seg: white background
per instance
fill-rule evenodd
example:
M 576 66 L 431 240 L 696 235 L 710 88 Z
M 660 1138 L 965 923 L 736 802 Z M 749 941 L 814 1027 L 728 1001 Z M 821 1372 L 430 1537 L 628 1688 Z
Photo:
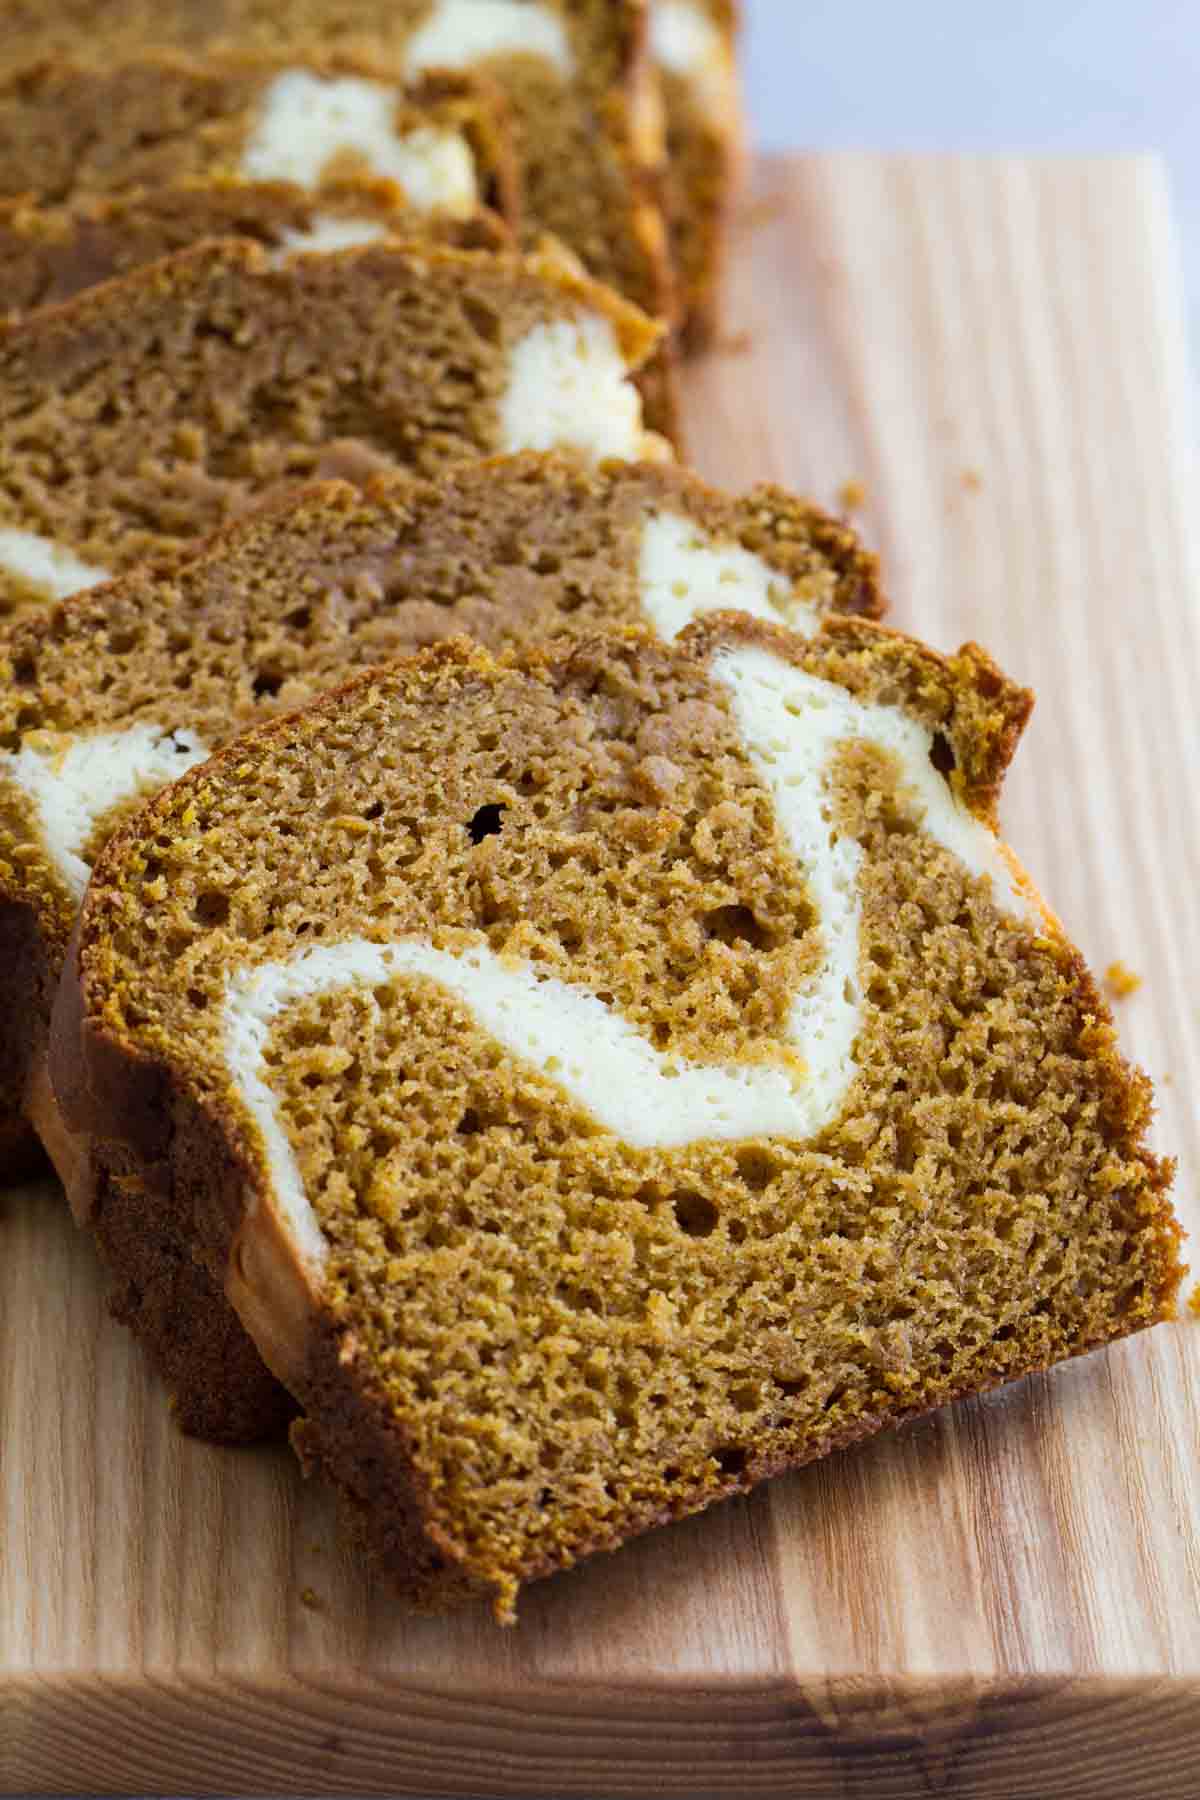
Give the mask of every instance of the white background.
M 1063 152 L 1161 151 L 1168 161 L 1183 245 L 1190 315 L 1200 343 L 1200 0 L 976 0 L 747 0 L 746 87 L 751 120 L 762 148 L 840 148 Z

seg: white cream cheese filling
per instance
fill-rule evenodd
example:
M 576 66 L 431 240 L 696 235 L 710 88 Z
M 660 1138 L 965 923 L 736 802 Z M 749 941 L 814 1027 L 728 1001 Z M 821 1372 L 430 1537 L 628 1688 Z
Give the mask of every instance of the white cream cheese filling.
M 573 74 L 574 62 L 563 18 L 556 10 L 529 0 L 439 0 L 429 18 L 410 39 L 406 51 L 406 67 L 413 76 L 434 68 L 464 69 L 495 55 L 528 54 L 550 63 L 565 79 Z
M 115 804 L 144 792 L 148 796 L 207 758 L 209 751 L 195 733 L 185 730 L 168 731 L 148 721 L 123 730 L 67 737 L 50 732 L 30 734 L 17 752 L 0 752 L 0 766 L 33 802 L 41 828 L 45 850 L 75 898 L 81 902 L 91 872 L 81 853 L 99 820 Z
M 991 832 L 961 808 L 929 760 L 930 734 L 894 707 L 864 705 L 836 685 L 806 674 L 764 648 L 724 649 L 714 660 L 713 675 L 728 687 L 748 753 L 772 796 L 782 832 L 812 886 L 827 950 L 821 972 L 790 1008 L 789 1037 L 798 1057 L 795 1068 L 758 1063 L 704 1066 L 654 1048 L 621 1014 L 589 992 L 480 945 L 448 951 L 418 937 L 384 944 L 361 939 L 310 949 L 284 961 L 239 970 L 229 979 L 224 1005 L 224 1048 L 230 1075 L 262 1135 L 272 1184 L 300 1251 L 313 1266 L 321 1263 L 325 1242 L 264 1070 L 271 1027 L 277 1016 L 300 1000 L 349 985 L 371 991 L 409 977 L 435 982 L 464 1006 L 482 1031 L 549 1078 L 603 1129 L 634 1149 L 677 1149 L 698 1141 L 733 1141 L 776 1136 L 804 1142 L 835 1120 L 858 1070 L 853 1049 L 864 1018 L 859 975 L 859 845 L 839 835 L 830 813 L 827 782 L 834 753 L 842 743 L 867 740 L 897 758 L 904 786 L 922 808 L 924 829 L 976 874 L 991 877 L 998 905 L 1025 911 Z
M 759 556 L 732 542 L 716 540 L 683 515 L 663 513 L 647 518 L 642 531 L 639 576 L 642 609 L 660 636 L 672 642 L 690 622 L 714 611 L 734 610 L 778 624 L 783 623 L 802 635 L 811 636 L 821 620 L 817 609 L 797 596 L 791 583 Z
M 651 48 L 656 61 L 664 69 L 690 83 L 700 108 L 712 122 L 728 127 L 737 123 L 738 110 L 736 63 L 728 41 L 704 8 L 693 0 L 651 0 Z
M 0 571 L 46 594 L 48 599 L 58 599 L 97 585 L 111 578 L 110 571 L 83 561 L 70 550 L 37 533 L 10 527 L 0 529 Z
M 756 647 L 722 651 L 713 659 L 713 675 L 730 689 L 744 744 L 771 795 L 780 826 L 810 885 L 825 944 L 825 960 L 815 980 L 792 1001 L 789 1035 L 807 1063 L 806 1093 L 816 1124 L 791 1136 L 809 1136 L 834 1120 L 857 1073 L 853 1048 L 863 1022 L 859 968 L 861 847 L 837 832 L 830 815 L 826 782 L 833 756 L 841 744 L 869 742 L 895 758 L 904 792 L 917 802 L 923 830 L 976 876 L 989 879 L 995 904 L 1021 918 L 1031 915 L 993 834 L 958 802 L 931 760 L 932 734 L 896 707 L 862 703 L 841 687 L 792 667 L 766 649 Z
M 646 449 L 640 396 L 630 379 L 612 322 L 600 315 L 584 312 L 572 320 L 562 319 L 534 326 L 515 346 L 511 355 L 508 386 L 500 402 L 501 445 L 506 452 L 571 448 L 597 458 L 638 459 Z
M 382 241 L 389 235 L 388 227 L 376 220 L 316 214 L 311 225 L 307 230 L 284 230 L 279 246 L 271 255 L 273 266 L 282 266 L 298 255 L 308 253 L 325 253 Z
M 309 190 L 318 187 L 334 159 L 346 153 L 360 157 L 372 176 L 398 183 L 410 205 L 422 211 L 467 217 L 479 203 L 478 179 L 471 150 L 462 135 L 424 124 L 404 134 L 396 129 L 397 92 L 391 86 L 356 76 L 318 76 L 300 68 L 281 73 L 270 85 L 254 131 L 243 153 L 240 171 L 246 181 L 288 181 Z

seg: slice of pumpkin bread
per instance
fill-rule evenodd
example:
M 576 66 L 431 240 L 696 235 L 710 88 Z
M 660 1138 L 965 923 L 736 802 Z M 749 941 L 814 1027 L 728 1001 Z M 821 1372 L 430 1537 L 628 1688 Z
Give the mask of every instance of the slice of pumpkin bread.
M 285 183 L 314 196 L 355 178 L 386 182 L 398 201 L 416 213 L 462 221 L 485 207 L 517 226 L 519 188 L 515 161 L 498 91 L 453 74 L 429 75 L 407 87 L 381 65 L 343 57 L 307 64 L 241 55 L 198 60 L 163 53 L 104 66 L 58 62 L 0 81 L 0 196 L 59 205 L 195 182 Z
M 0 202 L 0 322 L 12 321 L 42 305 L 57 305 L 94 286 L 211 239 L 239 238 L 259 243 L 277 263 L 315 251 L 326 251 L 391 237 L 444 244 L 455 248 L 500 250 L 513 247 L 511 233 L 497 213 L 482 208 L 467 218 L 422 212 L 402 202 L 393 184 L 352 179 L 311 194 L 291 183 L 195 182 L 48 208 L 23 202 Z
M 683 620 L 681 588 L 693 607 L 722 605 L 730 581 L 767 615 L 814 623 L 824 610 L 877 613 L 880 603 L 876 566 L 846 528 L 778 490 L 763 488 L 734 500 L 670 465 L 588 467 L 561 457 L 529 454 L 459 467 L 436 484 L 379 477 L 363 495 L 340 483 L 317 486 L 232 526 L 175 576 L 134 574 L 22 619 L 0 635 L 0 966 L 0 1093 L 9 1127 L 0 1144 L 0 1177 L 14 1175 L 31 1147 L 24 1118 L 32 1113 L 82 1217 L 91 1216 L 118 1282 L 120 1310 L 131 1315 L 141 1295 L 153 1309 L 144 1328 L 190 1429 L 226 1436 L 254 1435 L 277 1417 L 277 1395 L 258 1365 L 266 1396 L 263 1424 L 254 1426 L 253 1384 L 241 1367 L 235 1396 L 208 1334 L 224 1303 L 215 1297 L 194 1315 L 205 1338 L 188 1359 L 189 1313 L 143 1276 L 135 1256 L 149 1241 L 127 1222 L 128 1196 L 109 1185 L 93 1195 L 88 1160 L 54 1116 L 43 1074 L 46 1031 L 63 953 L 95 851 L 126 813 L 160 784 L 256 721 L 309 700 L 353 669 L 462 631 L 498 648 L 654 619 L 669 633 Z M 191 1278 L 186 1238 L 176 1259 L 179 1282 Z
M 730 210 L 744 161 L 744 130 L 737 61 L 740 8 L 737 0 L 651 0 L 652 45 L 662 84 L 666 119 L 665 205 L 686 342 L 691 350 L 703 347 L 716 333 Z
M 484 1594 L 510 1619 L 520 1585 L 917 1413 L 1081 1353 L 1169 1316 L 1182 1274 L 1166 1166 L 1145 1145 L 1151 1086 L 1121 1060 L 1096 983 L 994 833 L 994 800 L 1031 701 L 972 646 L 948 660 L 864 620 L 829 618 L 807 638 L 746 616 L 716 615 L 668 643 L 639 631 L 497 660 L 462 639 L 364 676 L 298 714 L 255 730 L 154 799 L 99 855 L 56 1013 L 51 1071 L 70 1127 L 96 1136 L 102 1160 L 152 1168 L 174 1219 L 183 1220 L 268 1361 L 305 1410 L 295 1438 L 308 1464 L 328 1471 L 402 1593 L 424 1607 Z
M 164 568 L 193 554 L 200 540 L 278 486 L 328 473 L 359 477 L 396 465 L 429 475 L 481 453 L 569 447 L 583 454 L 639 456 L 646 444 L 637 391 L 627 378 L 654 348 L 659 329 L 616 295 L 550 259 L 388 243 L 298 257 L 277 268 L 259 246 L 231 240 L 180 253 L 0 329 L 0 611 L 21 611 L 145 562 Z
M 204 0 L 7 0 L 0 12 L 0 70 L 27 82 L 55 79 L 55 65 L 87 63 L 99 69 L 165 49 L 198 56 L 256 54 L 304 65 L 333 56 L 363 57 L 407 81 L 430 71 L 455 70 L 492 80 L 506 95 L 525 184 L 530 234 L 551 231 L 572 247 L 596 277 L 609 282 L 655 317 L 673 308 L 670 266 L 658 189 L 661 140 L 654 65 L 649 55 L 646 0 Z M 302 96 L 292 91 L 281 111 L 307 132 Z

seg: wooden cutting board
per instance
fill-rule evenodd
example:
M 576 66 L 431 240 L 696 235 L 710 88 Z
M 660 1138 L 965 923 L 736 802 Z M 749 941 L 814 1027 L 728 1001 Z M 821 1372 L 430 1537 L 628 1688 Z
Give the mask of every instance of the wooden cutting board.
M 500 1632 L 481 1611 L 443 1623 L 406 1618 L 337 1544 L 328 1495 L 301 1482 L 287 1450 L 224 1454 L 178 1438 L 130 1340 L 106 1319 L 93 1259 L 49 1186 L 0 1199 L 0 1789 L 605 1796 L 961 1797 L 968 1800 L 1169 1800 L 1200 1795 L 1200 1320 L 1194 1318 L 814 1467 L 528 1594 L 517 1631 Z M 897 620 L 946 647 L 978 635 L 1042 700 L 1007 795 L 1009 833 L 1097 965 L 1123 958 L 1145 982 L 1120 1008 L 1127 1045 L 1163 1081 L 1160 1141 L 1180 1154 L 1179 1206 L 1200 1230 L 1195 1094 L 1200 1088 L 1199 622 L 1188 372 L 1172 231 L 1156 164 L 837 158 L 763 164 L 739 229 L 731 342 L 688 380 L 687 409 L 696 461 L 730 485 L 772 476 L 835 504 L 844 482 L 862 483 L 861 526 L 883 552 Z

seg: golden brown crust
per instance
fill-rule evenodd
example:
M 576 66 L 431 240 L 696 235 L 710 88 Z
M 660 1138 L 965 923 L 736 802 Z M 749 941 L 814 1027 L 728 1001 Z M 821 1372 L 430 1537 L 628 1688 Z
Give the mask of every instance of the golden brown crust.
M 1166 1165 L 1144 1147 L 1150 1087 L 1122 1062 L 1097 989 L 1053 921 L 1019 925 L 914 830 L 884 768 L 857 753 L 845 761 L 834 814 L 871 846 L 862 882 L 863 960 L 872 966 L 860 1097 L 811 1150 L 782 1140 L 644 1156 L 574 1123 L 532 1067 L 512 1074 L 433 996 L 411 1002 L 380 1049 L 346 1000 L 298 1013 L 271 1067 L 297 1071 L 296 1141 L 331 1256 L 319 1277 L 283 1218 L 266 1159 L 217 1050 L 222 968 L 279 956 L 317 916 L 333 942 L 366 924 L 386 941 L 428 905 L 440 931 L 481 919 L 495 950 L 535 943 L 552 972 L 559 932 L 575 977 L 686 1055 L 737 1037 L 737 1011 L 718 1024 L 723 983 L 753 966 L 759 1015 L 795 990 L 774 988 L 775 911 L 807 912 L 771 828 L 755 837 L 745 762 L 708 672 L 715 654 L 754 645 L 867 701 L 899 707 L 945 747 L 961 800 L 986 819 L 1030 700 L 974 648 L 948 660 L 865 620 L 832 619 L 810 640 L 735 615 L 716 615 L 668 649 L 637 632 L 501 660 L 460 640 L 350 684 L 293 718 L 268 723 L 159 796 L 100 857 L 83 919 L 79 981 L 64 985 L 54 1075 L 73 1127 L 104 1134 L 113 1152 L 159 1164 L 204 1253 L 306 1408 L 305 1457 L 330 1469 L 411 1595 L 428 1605 L 486 1587 L 508 1617 L 519 1584 L 913 1414 L 1097 1346 L 1169 1315 L 1181 1275 Z M 400 1114 L 360 1115 L 381 1146 L 360 1154 L 353 1110 L 321 1136 L 344 1070 L 350 1107 L 397 1091 L 392 1045 L 408 1071 L 435 1045 L 438 1079 L 419 1084 L 387 1182 L 373 1188 Z M 410 746 L 370 777 L 374 804 L 410 809 L 436 766 L 440 776 L 407 874 L 386 876 L 391 826 L 370 826 L 365 769 L 371 742 Z M 742 921 L 695 965 L 670 901 L 693 866 L 704 918 Z M 304 901 L 263 914 L 276 825 L 304 864 Z M 600 834 L 579 866 L 604 872 L 588 934 L 570 916 L 571 834 Z M 512 821 L 470 848 L 459 821 L 486 792 Z M 705 988 L 676 1015 L 658 997 L 703 967 Z M 492 1217 L 484 1179 L 508 1177 Z M 688 850 L 677 835 L 704 793 Z M 525 870 L 506 899 L 505 855 Z M 296 810 L 294 783 L 313 784 L 308 810 Z M 378 869 L 369 912 L 359 870 Z M 512 767 L 492 771 L 498 730 Z M 638 905 L 661 935 L 637 938 Z M 154 945 L 181 936 L 169 967 Z

